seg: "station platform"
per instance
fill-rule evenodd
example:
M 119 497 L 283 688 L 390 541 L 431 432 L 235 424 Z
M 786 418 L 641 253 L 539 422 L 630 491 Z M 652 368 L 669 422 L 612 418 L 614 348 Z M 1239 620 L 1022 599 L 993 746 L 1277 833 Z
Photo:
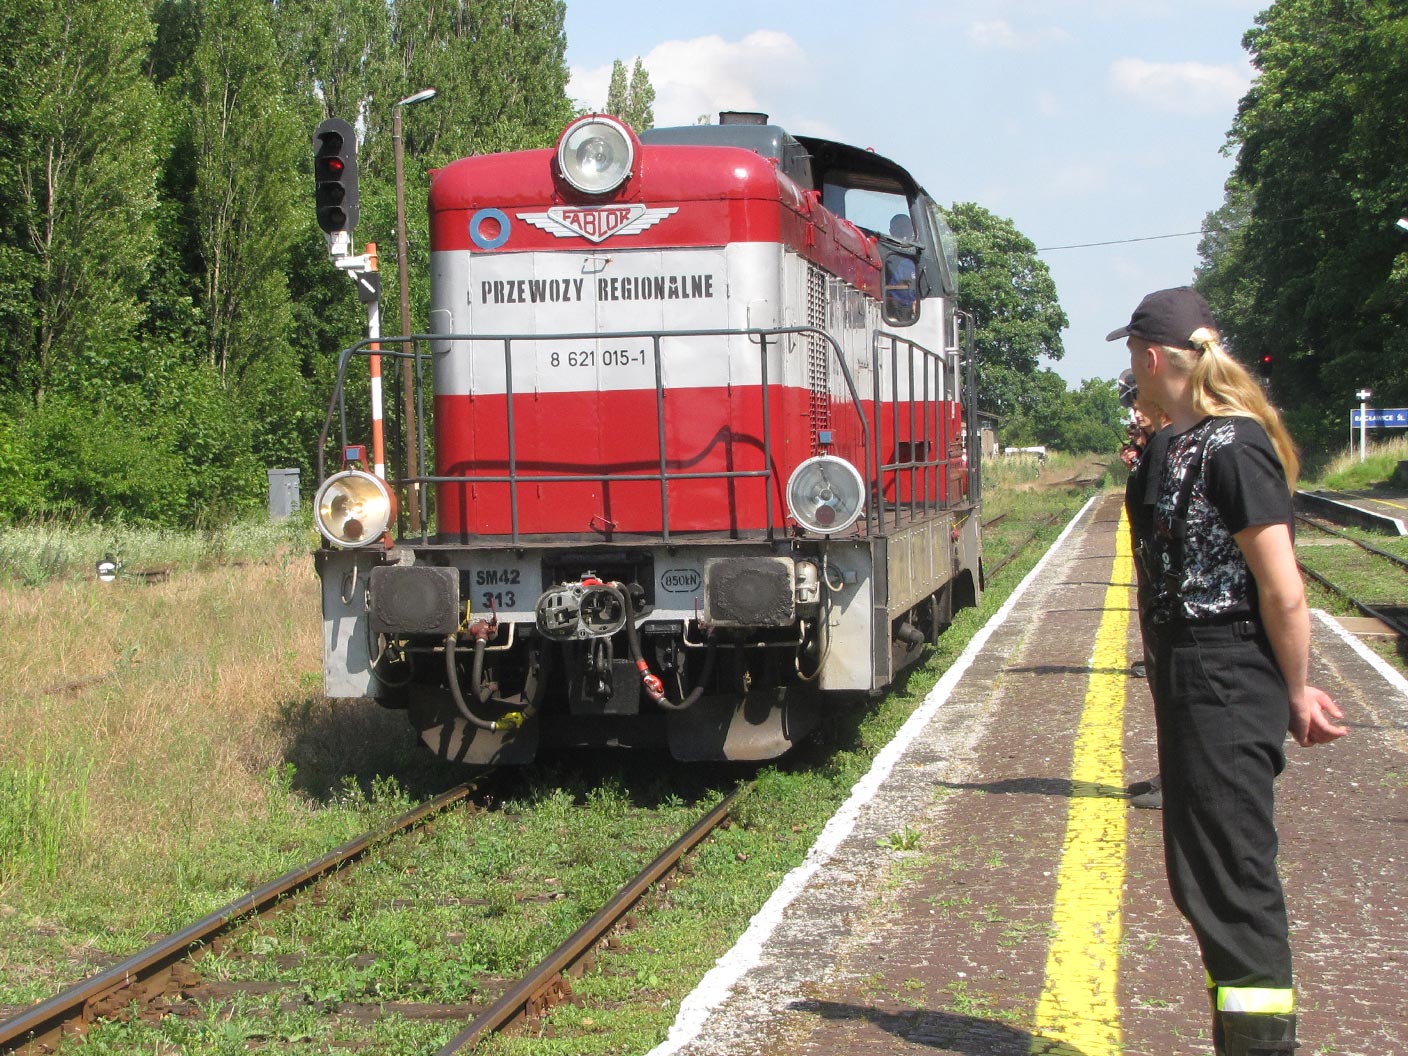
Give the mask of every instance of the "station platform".
M 1169 899 L 1162 859 L 1160 811 L 1131 809 L 1124 786 L 1156 770 L 1152 706 L 1145 681 L 1129 677 L 1129 662 L 1140 655 L 1122 497 L 1108 493 L 1091 501 L 925 700 L 741 938 L 683 1003 L 670 1035 L 651 1056 L 814 1056 L 913 1053 L 973 1056 L 1189 1056 L 1212 1052 L 1204 977 L 1193 936 Z M 1312 681 L 1332 694 L 1345 711 L 1351 734 L 1332 745 L 1303 750 L 1288 740 L 1288 765 L 1278 784 L 1280 860 L 1292 921 L 1302 1053 L 1377 1056 L 1408 1050 L 1408 683 L 1329 620 L 1315 615 Z
M 1323 517 L 1338 523 L 1398 536 L 1408 535 L 1408 493 L 1397 489 L 1377 488 L 1350 492 L 1296 491 L 1296 511 L 1312 516 Z

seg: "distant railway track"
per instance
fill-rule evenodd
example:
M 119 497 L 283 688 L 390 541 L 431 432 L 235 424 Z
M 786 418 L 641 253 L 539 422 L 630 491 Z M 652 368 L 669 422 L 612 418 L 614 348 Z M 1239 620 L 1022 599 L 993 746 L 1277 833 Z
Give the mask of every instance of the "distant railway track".
M 252 927 L 353 864 L 368 858 L 370 851 L 419 828 L 453 808 L 470 803 L 476 787 L 461 784 L 380 827 L 234 901 L 113 966 L 0 1023 L 0 1053 L 53 1053 L 64 1040 L 80 1035 L 102 1020 L 137 1016 L 150 1023 L 169 1015 L 194 1015 L 237 996 L 297 994 L 307 989 L 296 982 L 205 980 L 198 967 L 203 956 L 219 952 L 240 930 Z M 728 818 L 738 794 L 736 790 L 707 812 L 665 850 L 620 888 L 614 897 L 556 949 L 520 979 L 485 978 L 474 995 L 498 993 L 497 1000 L 447 1003 L 406 1001 L 328 1002 L 327 1016 L 367 1021 L 388 1013 L 411 1019 L 457 1020 L 468 1025 L 440 1051 L 447 1054 L 463 1051 L 488 1035 L 539 1016 L 570 994 L 570 979 L 588 969 L 599 947 L 648 893 L 677 868 L 686 855 Z
M 1327 523 L 1322 519 L 1297 514 L 1297 521 L 1314 530 L 1350 544 L 1369 557 L 1386 562 L 1402 574 L 1388 577 L 1391 582 L 1397 582 L 1398 595 L 1393 602 L 1380 601 L 1376 604 L 1364 599 L 1299 558 L 1297 563 L 1303 574 L 1362 614 L 1379 621 L 1401 637 L 1408 637 L 1408 621 L 1390 609 L 1400 609 L 1403 598 L 1408 598 L 1408 560 L 1366 542 Z
M 1005 555 L 989 569 L 985 569 L 985 578 L 989 580 L 993 579 L 1009 564 L 1013 561 L 1035 541 L 1043 531 L 1066 515 L 1058 512 L 1047 517 L 1037 523 L 1036 527 Z M 1006 515 L 1004 514 L 987 523 L 984 527 L 990 527 L 1001 521 Z

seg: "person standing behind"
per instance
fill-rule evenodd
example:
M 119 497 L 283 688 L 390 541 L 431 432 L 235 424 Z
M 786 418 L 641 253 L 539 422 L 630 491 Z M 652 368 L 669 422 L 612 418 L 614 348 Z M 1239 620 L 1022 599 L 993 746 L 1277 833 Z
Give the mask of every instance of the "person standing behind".
M 1146 556 L 1149 561 L 1156 656 L 1153 683 L 1162 789 L 1165 860 L 1174 901 L 1197 934 L 1212 1003 L 1215 1050 L 1221 1056 L 1267 1056 L 1295 1049 L 1296 1017 L 1286 908 L 1275 860 L 1274 781 L 1283 768 L 1286 729 L 1303 748 L 1328 743 L 1348 732 L 1334 723 L 1344 715 L 1328 694 L 1307 684 L 1310 618 L 1292 544 L 1292 489 L 1299 463 L 1285 428 L 1246 369 L 1226 354 L 1207 303 L 1192 288 L 1180 287 L 1146 295 L 1126 326 L 1109 333 L 1107 340 L 1126 339 L 1138 391 L 1161 406 L 1170 418 L 1168 448 Z
M 1131 676 L 1146 679 L 1156 662 L 1150 606 L 1153 595 L 1148 575 L 1138 557 L 1144 553 L 1152 532 L 1153 510 L 1157 500 L 1169 434 L 1165 427 L 1169 420 L 1162 410 L 1139 393 L 1132 371 L 1126 369 L 1119 378 L 1120 402 L 1131 412 L 1137 436 L 1132 437 L 1130 446 L 1138 452 L 1131 465 L 1126 488 L 1126 511 L 1130 529 L 1132 549 L 1136 556 L 1137 610 L 1143 650 L 1142 658 L 1131 666 Z M 1143 809 L 1162 809 L 1161 779 L 1157 774 L 1152 778 L 1131 783 L 1126 790 L 1132 806 Z

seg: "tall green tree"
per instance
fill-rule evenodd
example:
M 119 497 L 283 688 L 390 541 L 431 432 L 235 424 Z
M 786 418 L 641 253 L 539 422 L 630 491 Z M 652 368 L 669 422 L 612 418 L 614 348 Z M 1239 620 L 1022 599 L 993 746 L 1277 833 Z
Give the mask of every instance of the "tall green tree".
M 604 111 L 620 118 L 638 132 L 654 127 L 653 107 L 655 92 L 641 59 L 637 57 L 628 80 L 624 61 L 614 59 Z
M 157 98 L 143 72 L 152 27 L 143 10 L 117 0 L 72 4 L 56 0 L 10 0 L 3 15 L 9 49 L 0 101 L 0 201 L 7 221 L 0 228 L 0 375 L 10 390 L 31 404 L 41 402 L 51 390 L 103 378 L 113 357 L 131 340 L 143 318 L 141 294 L 155 250 L 152 210 L 155 203 L 158 143 Z
M 1119 402 L 1115 382 L 1104 379 L 1086 379 L 1078 390 L 1071 391 L 1061 377 L 1049 369 L 1041 369 L 1028 378 L 1019 405 L 1001 424 L 1002 443 L 1007 446 L 1043 445 L 1064 452 L 1115 452 L 1124 440 L 1125 414 Z
M 391 6 L 391 59 L 385 84 L 391 89 L 366 114 L 368 134 L 375 141 L 390 125 L 389 105 L 413 91 L 434 86 L 440 94 L 407 132 L 406 150 L 437 165 L 467 154 L 548 146 L 573 114 L 567 95 L 565 0 L 396 0 Z
M 1243 39 L 1259 74 L 1243 100 L 1229 138 L 1238 160 L 1222 217 L 1236 216 L 1237 234 L 1218 232 L 1205 243 L 1200 281 L 1240 356 L 1252 362 L 1270 355 L 1273 396 L 1286 407 L 1303 443 L 1336 439 L 1353 389 L 1369 383 L 1378 398 L 1400 403 L 1408 396 L 1408 243 L 1394 225 L 1408 203 L 1408 127 L 1401 117 L 1408 108 L 1408 10 L 1395 0 L 1275 0 Z
M 297 226 L 294 213 L 305 197 L 295 193 L 305 137 L 285 92 L 285 82 L 265 0 L 191 0 L 187 4 L 198 25 L 197 43 L 178 77 L 179 93 L 188 102 L 177 148 L 191 163 L 189 221 L 200 270 L 200 299 L 208 324 L 206 359 L 222 377 L 241 377 L 253 363 L 266 364 L 286 343 L 290 320 L 287 286 L 288 230 Z
M 1060 332 L 1068 323 L 1047 265 L 1038 258 L 1035 245 L 1010 222 L 973 203 L 958 203 L 943 212 L 956 237 L 958 261 L 958 304 L 973 315 L 976 323 L 975 346 L 979 384 L 985 408 L 1005 417 L 1019 408 L 1042 356 L 1059 361 L 1065 353 Z
M 325 117 L 340 117 L 355 124 L 371 116 L 374 102 L 383 105 L 396 101 L 382 98 L 391 61 L 390 19 L 395 4 L 366 2 L 362 0 L 278 0 L 270 13 L 284 56 L 290 96 L 301 100 L 314 124 Z

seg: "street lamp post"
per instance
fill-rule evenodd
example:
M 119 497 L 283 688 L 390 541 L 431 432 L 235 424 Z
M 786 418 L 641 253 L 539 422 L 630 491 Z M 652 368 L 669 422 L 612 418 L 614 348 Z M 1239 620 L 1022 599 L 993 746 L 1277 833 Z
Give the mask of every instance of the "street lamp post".
M 431 99 L 437 94 L 435 89 L 425 89 L 398 101 L 393 109 L 393 141 L 398 259 L 398 281 L 401 333 L 407 337 L 411 332 L 409 302 L 405 197 L 402 130 L 402 108 Z M 414 364 L 412 358 L 401 358 L 403 400 L 403 417 L 405 421 L 405 461 L 407 477 L 414 478 L 420 475 L 416 443 L 415 380 Z M 409 486 L 410 526 L 411 532 L 419 532 L 421 528 L 420 518 L 419 485 L 414 483 Z
M 1359 460 L 1362 464 L 1366 459 L 1367 408 L 1367 400 L 1373 395 L 1369 389 L 1359 389 L 1356 395 L 1360 402 L 1360 429 Z

